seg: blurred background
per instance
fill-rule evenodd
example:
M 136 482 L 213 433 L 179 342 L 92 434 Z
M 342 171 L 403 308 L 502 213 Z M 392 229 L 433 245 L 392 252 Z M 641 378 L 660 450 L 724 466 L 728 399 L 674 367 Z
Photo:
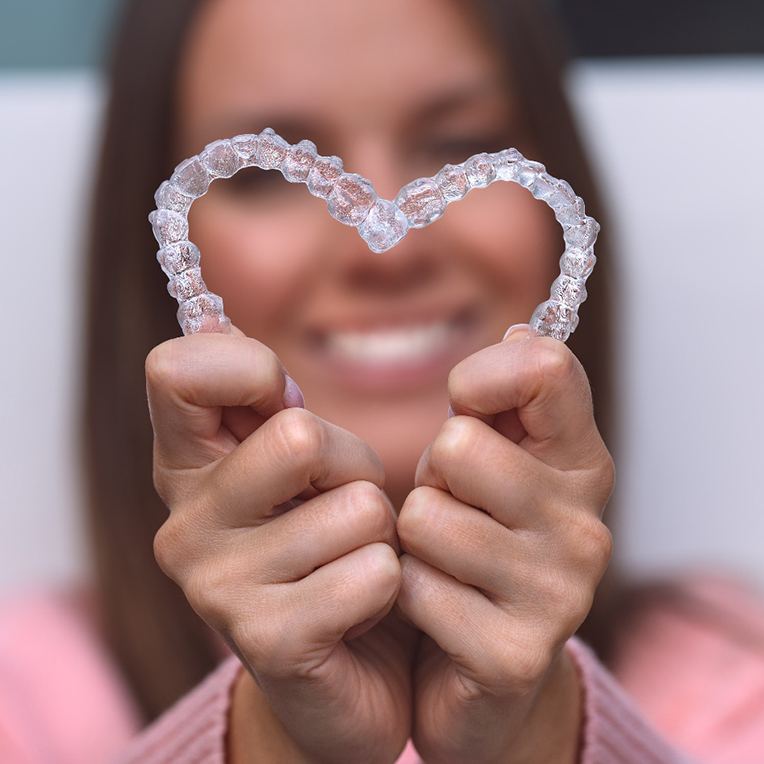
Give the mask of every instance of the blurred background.
M 622 0 L 560 0 L 551 4 L 561 15 L 575 58 L 568 74 L 568 87 L 612 210 L 623 285 L 619 385 L 624 435 L 617 449 L 618 526 L 613 529 L 619 553 L 627 568 L 640 574 L 708 566 L 755 580 L 764 590 L 764 503 L 761 478 L 764 471 L 764 353 L 762 349 L 764 258 L 760 229 L 764 191 L 764 4 L 758 0 L 629 2 Z M 81 494 L 75 457 L 76 395 L 81 364 L 79 287 L 84 216 L 104 95 L 99 71 L 115 6 L 114 0 L 4 0 L 0 9 L 0 216 L 0 250 L 5 278 L 2 377 L 4 437 L 0 445 L 0 483 L 3 487 L 0 532 L 0 591 L 86 577 L 79 507 Z

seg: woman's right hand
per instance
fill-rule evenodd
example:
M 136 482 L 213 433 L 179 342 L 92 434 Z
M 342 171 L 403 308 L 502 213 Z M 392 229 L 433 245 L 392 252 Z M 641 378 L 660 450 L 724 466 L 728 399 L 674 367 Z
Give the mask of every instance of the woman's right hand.
M 153 348 L 146 358 L 147 395 L 154 436 L 154 486 L 171 513 L 155 536 L 154 552 L 161 569 L 178 584 L 199 616 L 223 637 L 251 674 L 304 762 L 393 762 L 408 739 L 411 713 L 410 668 L 417 632 L 391 612 L 401 582 L 395 511 L 383 490 L 384 468 L 375 452 L 356 436 L 299 407 L 285 407 L 285 370 L 273 350 L 233 328 L 232 334 L 198 334 L 170 339 Z

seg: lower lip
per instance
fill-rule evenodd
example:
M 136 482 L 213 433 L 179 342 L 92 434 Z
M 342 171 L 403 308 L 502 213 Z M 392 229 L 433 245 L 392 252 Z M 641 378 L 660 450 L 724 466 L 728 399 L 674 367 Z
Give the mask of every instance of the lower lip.
M 315 368 L 315 375 L 323 378 L 334 387 L 372 392 L 398 392 L 443 382 L 454 365 L 476 350 L 476 321 L 470 320 L 451 329 L 450 338 L 439 351 L 418 357 L 396 360 L 381 360 L 374 362 L 357 361 L 321 346 L 312 346 L 310 354 Z

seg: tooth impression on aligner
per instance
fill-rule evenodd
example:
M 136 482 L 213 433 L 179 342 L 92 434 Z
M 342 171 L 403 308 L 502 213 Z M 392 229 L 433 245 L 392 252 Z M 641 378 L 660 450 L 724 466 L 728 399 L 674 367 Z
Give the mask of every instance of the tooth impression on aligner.
M 518 172 L 521 166 L 520 162 L 524 160 L 523 155 L 515 148 L 508 148 L 492 154 L 497 179 L 505 181 L 513 181 L 517 179 Z
M 188 269 L 199 266 L 201 256 L 199 248 L 192 241 L 184 240 L 169 245 L 160 249 L 157 253 L 156 257 L 165 274 L 169 277 L 171 277 Z
M 584 250 L 591 246 L 595 243 L 600 227 L 596 220 L 591 217 L 587 216 L 577 225 L 566 227 L 563 235 L 566 243 L 569 247 L 573 247 Z
M 575 329 L 578 323 L 577 309 L 554 300 L 550 299 L 541 303 L 534 311 L 529 323 L 534 330 L 540 334 L 554 337 L 564 342 Z
M 586 279 L 592 272 L 597 260 L 592 247 L 586 250 L 582 250 L 575 248 L 568 248 L 563 254 L 560 259 L 560 265 L 561 273 L 571 276 Z
M 330 195 L 335 183 L 343 174 L 343 162 L 338 156 L 318 156 L 315 161 L 308 174 L 306 184 L 309 191 L 312 195 L 325 199 Z
M 329 212 L 334 218 L 347 225 L 357 226 L 363 222 L 377 198 L 376 194 L 371 184 L 361 175 L 354 173 L 343 173 L 335 182 L 331 192 L 326 200 Z
M 282 173 L 286 180 L 290 182 L 306 182 L 310 171 L 317 158 L 317 149 L 315 143 L 309 140 L 305 139 L 289 148 L 281 166 Z
M 188 235 L 188 222 L 185 215 L 165 209 L 159 209 L 151 212 L 148 217 L 151 224 L 155 238 L 161 247 L 183 240 L 187 239 Z
M 528 189 L 535 198 L 548 203 L 554 197 L 557 187 L 552 176 L 545 171 L 538 174 L 533 180 Z
M 201 162 L 213 178 L 229 178 L 239 170 L 243 165 L 243 159 L 239 153 L 235 150 L 230 140 L 223 139 L 215 141 L 207 145 L 200 155 Z
M 171 184 L 181 193 L 189 196 L 194 199 L 203 195 L 207 192 L 211 178 L 208 172 L 201 162 L 198 156 L 194 156 L 181 162 L 175 169 L 170 179 Z
M 193 198 L 182 193 L 166 179 L 159 187 L 154 196 L 157 209 L 167 209 L 185 216 L 188 212 L 193 201 Z
M 207 292 L 180 303 L 176 315 L 184 335 L 192 334 L 202 331 L 224 331 L 230 327 L 230 320 L 223 312 L 223 302 L 221 297 L 211 292 Z
M 355 173 L 346 173 L 339 156 L 319 157 L 314 142 L 304 139 L 292 146 L 268 126 L 258 134 L 244 134 L 208 143 L 199 155 L 188 158 L 176 166 L 170 179 L 163 182 L 155 193 L 156 208 L 148 216 L 160 248 L 155 256 L 169 280 L 167 289 L 179 302 L 177 317 L 184 334 L 206 331 L 230 331 L 230 320 L 225 316 L 221 297 L 208 291 L 201 274 L 199 249 L 188 238 L 188 213 L 194 200 L 206 193 L 213 178 L 229 178 L 245 165 L 280 170 L 287 182 L 305 182 L 310 193 L 326 200 L 330 214 L 345 225 L 355 226 L 371 251 L 386 252 L 405 236 L 409 227 L 423 227 L 437 220 L 450 202 L 463 198 L 471 189 L 484 187 L 496 180 L 516 182 L 551 207 L 563 231 L 566 248 L 559 260 L 560 273 L 551 286 L 549 298 L 535 308 L 529 323 L 533 332 L 565 341 L 578 325 L 578 306 L 588 298 L 585 283 L 596 262 L 593 247 L 600 229 L 599 222 L 585 214 L 584 202 L 566 182 L 549 174 L 542 163 L 527 159 L 515 148 L 473 155 L 460 165 L 445 164 L 435 177 L 418 178 L 401 188 L 393 202 L 378 197 L 370 181 Z
M 256 166 L 259 144 L 259 136 L 255 134 L 242 134 L 233 137 L 231 140 L 231 145 L 238 155 L 242 158 L 243 166 Z
M 547 172 L 543 172 L 538 176 L 530 187 L 531 192 L 535 198 L 542 200 L 556 212 L 575 204 L 576 196 L 569 184 L 565 181 L 550 176 Z
M 496 169 L 492 157 L 487 153 L 483 152 L 472 156 L 463 163 L 468 182 L 471 188 L 482 188 L 491 184 L 496 178 Z
M 522 159 L 518 164 L 515 181 L 527 188 L 531 186 L 539 175 L 545 171 L 545 166 L 541 163 L 532 160 Z
M 195 267 L 186 270 L 172 277 L 167 284 L 167 289 L 170 295 L 176 298 L 180 304 L 181 303 L 195 296 L 205 293 L 207 289 L 206 285 L 202 277 L 201 268 Z
M 399 192 L 394 203 L 401 209 L 408 220 L 410 226 L 414 228 L 421 228 L 437 220 L 443 213 L 447 203 L 434 178 L 419 178 L 404 186 Z
M 560 302 L 575 308 L 587 299 L 587 291 L 585 285 L 585 279 L 571 276 L 564 274 L 560 274 L 553 283 L 550 290 L 550 299 Z
M 282 163 L 285 159 L 289 144 L 270 127 L 266 127 L 259 135 L 259 141 L 257 161 L 257 166 L 263 169 L 280 169 Z
M 438 172 L 434 179 L 444 199 L 448 203 L 462 199 L 470 189 L 470 182 L 468 181 L 464 166 L 460 165 L 447 164 Z
M 407 232 L 409 226 L 405 215 L 395 204 L 387 200 L 378 198 L 363 221 L 358 227 L 359 233 L 372 251 L 379 253 L 386 251 L 399 242 Z

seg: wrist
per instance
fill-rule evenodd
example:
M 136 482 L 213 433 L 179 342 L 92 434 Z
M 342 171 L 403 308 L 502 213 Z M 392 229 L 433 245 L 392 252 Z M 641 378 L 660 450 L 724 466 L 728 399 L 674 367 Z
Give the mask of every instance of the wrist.
M 234 764 L 310 764 L 309 760 L 293 741 L 280 721 L 273 711 L 265 695 L 249 672 L 243 666 L 232 688 L 232 693 L 227 742 L 227 760 Z
M 583 710 L 582 689 L 575 664 L 564 645 L 551 667 L 530 715 L 519 747 L 515 749 L 509 761 L 513 764 L 540 764 L 552 761 L 562 764 L 577 764 L 579 760 L 579 749 Z

